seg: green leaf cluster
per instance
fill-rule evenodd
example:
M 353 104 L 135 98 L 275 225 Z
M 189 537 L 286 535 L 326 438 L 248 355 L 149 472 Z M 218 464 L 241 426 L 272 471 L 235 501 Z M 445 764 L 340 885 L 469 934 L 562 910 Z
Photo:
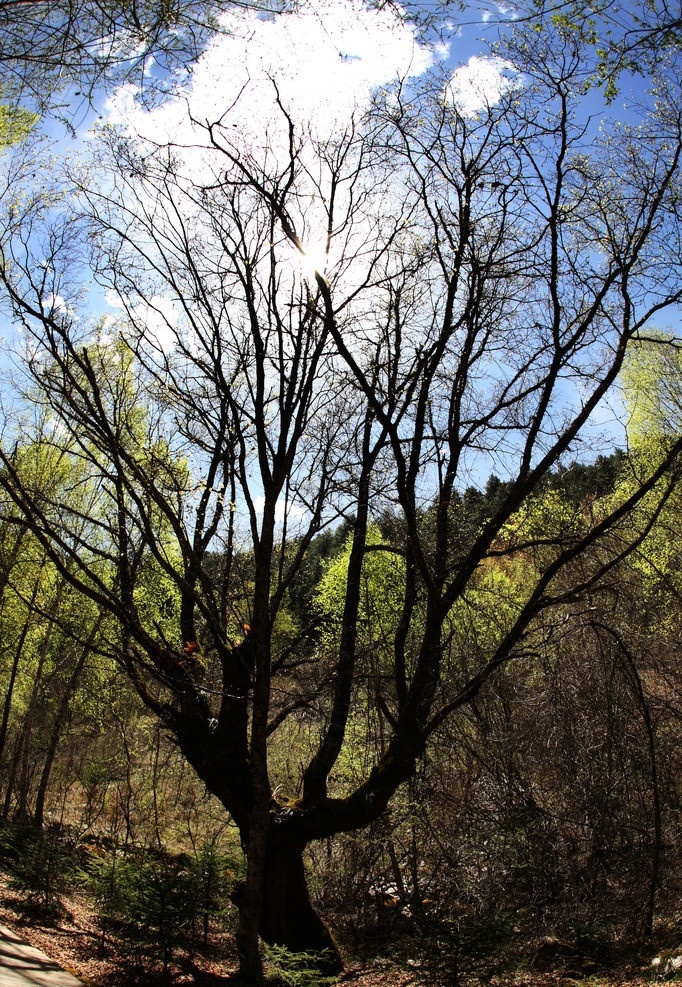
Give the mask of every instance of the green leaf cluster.
M 266 946 L 264 951 L 269 970 L 266 981 L 269 987 L 330 987 L 338 982 L 338 976 L 324 973 L 325 967 L 329 967 L 332 958 L 327 951 L 322 953 L 308 952 L 293 952 L 282 946 L 274 944 Z
M 21 142 L 27 137 L 37 122 L 38 115 L 24 108 L 0 103 L 0 151 Z
M 361 643 L 380 648 L 389 646 L 399 618 L 404 599 L 405 581 L 405 561 L 384 538 L 378 526 L 371 526 L 368 532 L 361 576 L 361 596 L 358 614 L 359 632 Z M 324 619 L 328 630 L 334 636 L 338 633 L 343 613 L 352 540 L 350 535 L 339 553 L 326 564 L 316 593 L 316 606 Z

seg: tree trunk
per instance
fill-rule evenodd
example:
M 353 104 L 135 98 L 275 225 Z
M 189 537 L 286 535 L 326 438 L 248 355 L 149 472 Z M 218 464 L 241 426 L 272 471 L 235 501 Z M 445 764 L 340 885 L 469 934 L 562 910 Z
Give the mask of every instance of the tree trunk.
M 320 965 L 325 972 L 337 973 L 342 971 L 343 965 L 337 946 L 329 930 L 312 905 L 308 890 L 303 859 L 304 846 L 298 841 L 282 839 L 272 826 L 268 836 L 262 882 L 262 899 L 258 932 L 261 939 L 268 944 L 285 946 L 290 952 L 306 952 L 327 953 Z M 240 935 L 244 932 L 245 917 L 248 925 L 248 917 L 243 914 L 248 908 L 246 881 L 238 886 L 231 898 L 240 909 Z M 244 961 L 240 949 L 241 973 L 245 976 Z
M 87 644 L 83 647 L 78 660 L 61 695 L 59 706 L 53 723 L 36 796 L 34 814 L 34 822 L 39 829 L 43 827 L 45 802 L 48 786 L 62 731 L 65 726 L 72 697 L 75 692 L 79 679 L 87 658 L 90 653 L 90 642 L 94 636 L 93 631 Z M 99 621 L 95 625 L 96 629 Z
M 12 705 L 14 688 L 26 638 L 31 627 L 31 622 L 33 614 L 33 607 L 37 597 L 40 582 L 38 578 L 34 585 L 25 620 L 16 646 L 3 708 L 2 719 L 0 723 L 0 758 L 4 751 Z
M 267 849 L 260 928 L 261 937 L 266 943 L 283 945 L 293 952 L 317 952 L 330 951 L 328 966 L 338 973 L 342 968 L 342 963 L 334 940 L 328 928 L 314 909 L 309 896 L 303 860 L 303 846 L 279 840 L 276 833 L 271 832 Z
M 239 922 L 236 938 L 236 942 L 240 965 L 240 975 L 248 983 L 259 984 L 263 983 L 263 967 L 259 949 L 260 917 L 262 906 L 267 839 L 266 832 L 267 822 L 262 820 L 260 826 L 251 825 L 247 859 L 247 876 L 238 891 L 238 898 L 233 899 L 239 907 Z

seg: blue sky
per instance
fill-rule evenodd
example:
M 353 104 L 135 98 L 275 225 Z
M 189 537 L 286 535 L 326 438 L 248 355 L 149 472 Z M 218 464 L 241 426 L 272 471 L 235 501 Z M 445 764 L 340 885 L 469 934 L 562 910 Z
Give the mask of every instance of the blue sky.
M 273 112 L 273 79 L 288 110 L 319 135 L 343 127 L 350 115 L 369 103 L 373 89 L 390 85 L 396 77 L 416 79 L 430 69 L 439 67 L 451 74 L 450 93 L 464 114 L 474 115 L 486 100 L 493 104 L 502 90 L 513 82 L 513 68 L 491 55 L 489 45 L 497 38 L 501 25 L 513 18 L 509 7 L 494 4 L 451 14 L 440 38 L 429 46 L 409 23 L 399 20 L 389 8 L 380 13 L 358 0 L 305 0 L 297 13 L 264 18 L 240 7 L 226 15 L 223 34 L 214 40 L 188 77 L 179 80 L 181 95 L 150 111 L 140 103 L 135 87 L 128 84 L 113 93 L 103 94 L 96 110 L 86 114 L 76 95 L 72 97 L 79 132 L 75 141 L 65 136 L 62 124 L 47 120 L 42 127 L 57 140 L 57 151 L 87 156 L 94 124 L 112 122 L 142 139 L 183 145 L 187 171 L 197 177 L 206 166 L 206 156 L 187 112 L 188 106 L 196 119 L 217 120 L 228 110 L 245 149 L 277 151 L 278 142 L 286 142 L 281 115 Z M 173 320 L 172 300 L 152 297 L 146 311 L 136 313 L 147 321 L 150 333 L 162 342 L 165 325 Z M 622 445 L 621 409 L 616 399 L 601 409 L 594 431 Z M 627 117 L 632 80 L 624 79 L 620 96 L 608 111 L 596 89 L 591 96 L 596 127 L 603 111 Z M 88 301 L 94 315 L 107 310 L 113 317 L 122 310 L 116 297 L 93 286 Z M 482 460 L 476 471 L 478 481 L 483 482 L 492 466 Z M 586 446 L 584 458 L 602 449 Z

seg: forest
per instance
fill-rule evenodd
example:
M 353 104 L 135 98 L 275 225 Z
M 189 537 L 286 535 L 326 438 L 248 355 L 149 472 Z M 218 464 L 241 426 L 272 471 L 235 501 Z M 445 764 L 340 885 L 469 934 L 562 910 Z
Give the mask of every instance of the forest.
M 680 826 L 682 418 L 682 76 L 680 11 L 656 0 L 498 5 L 350 0 L 124 2 L 0 0 L 0 302 L 4 331 L 0 371 L 0 921 L 26 932 L 86 922 L 68 966 L 97 986 L 153 982 L 373 986 L 644 982 L 682 971 Z

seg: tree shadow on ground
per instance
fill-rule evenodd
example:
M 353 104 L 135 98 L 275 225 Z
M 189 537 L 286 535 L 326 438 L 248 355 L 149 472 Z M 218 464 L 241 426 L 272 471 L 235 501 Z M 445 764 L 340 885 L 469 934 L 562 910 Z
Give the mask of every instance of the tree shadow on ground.
M 203 971 L 191 961 L 187 961 L 183 966 L 183 971 L 192 976 L 191 984 L 196 985 L 196 987 L 246 987 L 245 981 L 239 976 L 238 972 L 234 971 L 228 974 L 220 974 Z

